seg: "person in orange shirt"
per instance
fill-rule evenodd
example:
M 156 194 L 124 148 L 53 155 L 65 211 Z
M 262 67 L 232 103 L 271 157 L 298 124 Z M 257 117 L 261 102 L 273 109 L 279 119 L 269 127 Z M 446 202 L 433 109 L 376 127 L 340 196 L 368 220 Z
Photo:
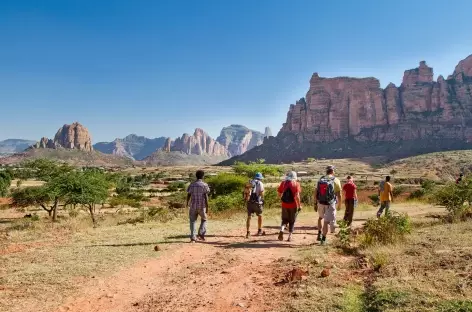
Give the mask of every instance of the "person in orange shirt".
M 380 203 L 381 203 L 380 208 L 377 213 L 377 218 L 381 218 L 380 217 L 385 209 L 385 215 L 389 214 L 390 205 L 393 200 L 393 187 L 389 180 L 391 180 L 390 176 L 386 176 L 385 182 L 383 185 L 383 189 L 380 189 L 379 195 Z
M 278 194 L 281 199 L 282 203 L 282 221 L 280 231 L 278 237 L 279 241 L 283 241 L 283 232 L 285 228 L 287 223 L 289 224 L 289 233 L 287 241 L 291 241 L 294 228 L 295 221 L 297 213 L 301 210 L 301 202 L 300 198 L 301 188 L 300 184 L 297 180 L 297 176 L 296 172 L 292 171 L 287 174 L 285 181 L 284 181 L 279 185 L 278 190 Z

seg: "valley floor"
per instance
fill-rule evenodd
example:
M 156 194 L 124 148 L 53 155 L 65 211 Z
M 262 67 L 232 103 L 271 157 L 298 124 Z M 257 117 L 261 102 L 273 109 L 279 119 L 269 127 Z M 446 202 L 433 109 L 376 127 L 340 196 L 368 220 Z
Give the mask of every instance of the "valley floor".
M 278 242 L 277 237 L 279 218 L 276 209 L 268 212 L 264 222 L 266 235 L 245 239 L 245 215 L 239 214 L 227 220 L 210 220 L 207 242 L 188 244 L 188 224 L 181 219 L 165 223 L 149 223 L 133 225 L 107 226 L 75 232 L 72 226 L 48 225 L 40 229 L 48 235 L 35 235 L 35 231 L 17 229 L 1 239 L 0 311 L 42 311 L 115 311 L 275 311 L 457 311 L 453 310 L 435 310 L 440 303 L 472 299 L 472 266 L 466 259 L 472 260 L 472 223 L 464 223 L 456 225 L 432 224 L 427 215 L 443 213 L 444 209 L 421 204 L 396 204 L 393 210 L 405 212 L 421 223 L 404 245 L 396 247 L 386 247 L 382 250 L 368 250 L 365 255 L 346 255 L 332 244 L 326 247 L 317 245 L 315 224 L 317 216 L 308 206 L 298 217 L 294 242 Z M 389 309 L 368 310 L 362 300 L 366 296 L 366 282 L 387 289 L 394 287 L 404 300 L 395 299 Z M 374 259 L 380 255 L 387 257 L 382 263 L 387 270 L 374 273 L 354 264 L 367 257 Z M 283 283 L 287 272 L 298 267 L 309 271 L 298 283 Z M 366 219 L 375 215 L 375 209 L 358 211 L 355 217 L 355 227 L 361 226 Z M 425 253 L 428 248 L 440 258 L 446 256 L 455 258 L 443 258 L 446 263 L 428 266 L 424 261 L 433 261 Z M 319 278 L 320 270 L 331 266 L 331 275 L 324 279 Z M 401 260 L 404 249 L 410 251 L 402 258 L 409 260 L 402 265 L 396 261 Z M 423 299 L 423 305 L 413 297 L 415 293 Z M 8 222 L 8 218 L 1 218 L 3 224 Z M 416 274 L 424 274 L 421 278 L 415 278 Z M 460 241 L 452 238 L 452 234 L 457 236 Z M 156 245 L 160 251 L 153 251 Z

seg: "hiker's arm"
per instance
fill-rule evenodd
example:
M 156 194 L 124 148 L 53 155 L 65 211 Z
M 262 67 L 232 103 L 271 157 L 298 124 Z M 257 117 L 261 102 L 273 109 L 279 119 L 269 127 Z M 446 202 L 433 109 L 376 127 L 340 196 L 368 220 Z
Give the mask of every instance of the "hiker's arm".
M 187 193 L 186 207 L 189 207 L 189 203 L 191 196 L 191 194 L 189 193 Z
M 297 207 L 297 208 L 301 208 L 301 206 L 300 193 L 297 193 L 296 197 L 295 195 L 295 200 Z
M 356 188 L 354 191 L 354 199 L 358 200 L 356 199 L 358 199 L 357 190 Z
M 205 201 L 205 205 L 208 213 L 209 205 L 208 193 L 206 193 L 204 197 Z
M 335 194 L 337 198 L 337 210 L 340 210 L 341 206 L 341 203 L 342 199 L 341 192 L 336 192 L 336 194 Z

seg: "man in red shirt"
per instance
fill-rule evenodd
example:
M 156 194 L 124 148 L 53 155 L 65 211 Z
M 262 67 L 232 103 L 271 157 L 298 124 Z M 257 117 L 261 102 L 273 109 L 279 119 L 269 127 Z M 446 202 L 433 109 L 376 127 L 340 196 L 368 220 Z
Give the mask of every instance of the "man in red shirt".
M 345 205 L 346 209 L 345 211 L 344 220 L 347 224 L 349 226 L 351 225 L 353 218 L 354 209 L 357 202 L 357 187 L 354 182 L 351 176 L 347 176 L 347 183 L 344 184 L 343 189 L 345 201 Z
M 301 203 L 300 198 L 301 188 L 300 184 L 297 180 L 297 176 L 296 172 L 292 171 L 287 174 L 285 179 L 278 188 L 278 194 L 281 199 L 282 203 L 282 221 L 280 230 L 278 238 L 281 242 L 283 239 L 283 232 L 287 223 L 289 224 L 289 235 L 287 241 L 291 241 L 294 228 L 295 220 L 297 211 L 301 210 Z

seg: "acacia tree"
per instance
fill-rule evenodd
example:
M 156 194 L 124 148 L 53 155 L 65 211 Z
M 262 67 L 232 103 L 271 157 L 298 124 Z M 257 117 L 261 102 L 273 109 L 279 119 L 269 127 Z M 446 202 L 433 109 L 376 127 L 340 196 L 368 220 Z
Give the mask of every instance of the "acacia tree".
M 96 226 L 95 211 L 95 206 L 104 202 L 108 198 L 111 182 L 107 179 L 106 175 L 100 172 L 90 171 L 86 171 L 84 172 L 74 172 L 68 175 L 68 179 L 61 184 L 61 188 L 65 198 L 65 202 L 68 204 L 79 204 L 87 208 L 90 214 L 94 227 Z
M 6 172 L 2 171 L 1 173 L 0 171 L 0 197 L 4 197 L 7 195 L 11 182 L 11 175 Z

